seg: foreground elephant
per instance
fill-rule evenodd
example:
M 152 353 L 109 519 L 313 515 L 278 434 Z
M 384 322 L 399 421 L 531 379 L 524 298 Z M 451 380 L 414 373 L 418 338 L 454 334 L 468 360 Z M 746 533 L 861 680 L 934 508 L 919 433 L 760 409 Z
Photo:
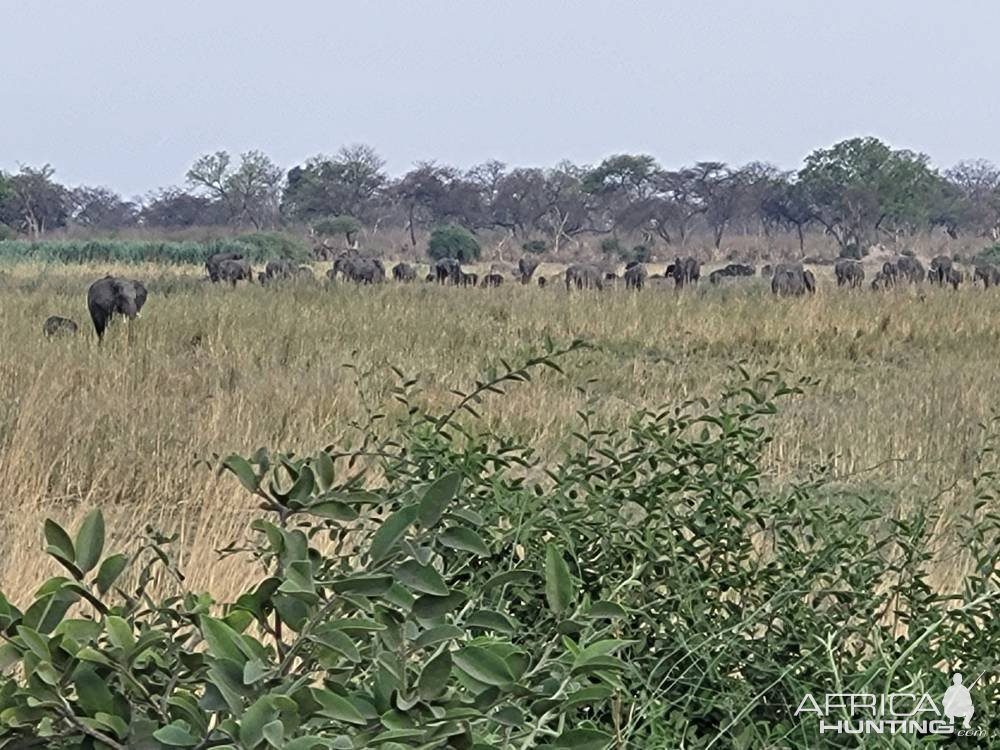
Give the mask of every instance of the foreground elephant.
M 897 259 L 894 263 L 898 280 L 913 284 L 922 283 L 927 276 L 924 267 L 918 259 L 912 256 L 904 255 Z
M 600 271 L 596 266 L 588 264 L 574 264 L 566 268 L 565 275 L 565 282 L 567 290 L 574 287 L 578 289 L 592 288 L 603 289 L 603 283 Z
M 518 269 L 520 276 L 521 284 L 528 284 L 531 280 L 540 263 L 538 259 L 533 257 L 525 256 L 518 261 Z
M 72 335 L 77 333 L 78 327 L 75 321 L 61 316 L 51 316 L 45 320 L 43 327 L 43 331 L 46 336 L 50 337 L 64 335 Z
M 750 277 L 754 275 L 755 271 L 754 267 L 746 264 L 734 263 L 725 266 L 710 273 L 708 279 L 711 284 L 720 284 L 725 278 Z
M 99 340 L 102 339 L 107 326 L 114 315 L 122 315 L 131 320 L 138 316 L 147 298 L 147 291 L 142 282 L 109 275 L 93 283 L 89 288 L 87 300 L 88 308 Z
M 226 261 L 236 261 L 243 260 L 243 255 L 236 252 L 222 252 L 211 255 L 207 260 L 205 264 L 206 270 L 211 281 L 215 283 L 221 280 L 219 272 L 221 264 Z
M 851 288 L 858 288 L 862 286 L 865 276 L 863 266 L 859 261 L 848 259 L 838 259 L 834 265 L 834 270 L 838 286 L 848 286 Z
M 501 274 L 495 273 L 490 273 L 483 277 L 482 281 L 480 283 L 480 287 L 485 288 L 493 288 L 498 287 L 504 283 L 504 278 Z
M 273 259 L 267 262 L 264 273 L 259 278 L 262 283 L 273 280 L 292 278 L 298 271 L 298 270 L 291 260 L 285 259 Z
M 678 258 L 666 267 L 665 276 L 672 276 L 676 287 L 681 288 L 688 284 L 696 284 L 700 277 L 701 264 L 698 260 L 692 257 Z
M 380 259 L 365 257 L 352 252 L 343 254 L 336 259 L 332 268 L 328 273 L 328 277 L 334 281 L 339 273 L 346 279 L 356 283 L 368 285 L 382 283 L 385 279 L 385 268 Z
M 228 259 L 220 262 L 217 269 L 217 281 L 222 281 L 230 283 L 235 286 L 238 281 L 245 280 L 249 282 L 253 282 L 253 272 L 251 267 L 249 261 L 242 259 Z
M 415 281 L 417 276 L 417 272 L 412 266 L 405 262 L 400 262 L 393 267 L 392 274 L 395 281 L 405 283 Z
M 975 267 L 973 278 L 973 284 L 981 280 L 985 288 L 1000 285 L 1000 269 L 990 264 L 980 264 Z
M 800 296 L 807 293 L 811 294 L 815 293 L 816 287 L 815 277 L 810 270 L 806 269 L 800 264 L 779 264 L 774 267 L 771 286 L 774 294 L 781 296 Z
M 479 279 L 478 274 L 471 272 L 467 273 L 463 271 L 460 271 L 460 284 L 464 287 L 476 287 Z
M 943 255 L 939 255 L 932 259 L 928 276 L 928 280 L 932 283 L 940 286 L 950 282 L 951 275 L 953 270 L 953 262 L 951 258 Z
M 649 273 L 643 264 L 637 262 L 631 262 L 626 269 L 623 276 L 625 283 L 626 289 L 641 290 L 644 286 Z
M 462 281 L 462 273 L 460 264 L 458 260 L 451 258 L 443 258 L 436 261 L 434 265 L 434 270 L 436 277 L 437 283 L 449 283 L 457 285 Z

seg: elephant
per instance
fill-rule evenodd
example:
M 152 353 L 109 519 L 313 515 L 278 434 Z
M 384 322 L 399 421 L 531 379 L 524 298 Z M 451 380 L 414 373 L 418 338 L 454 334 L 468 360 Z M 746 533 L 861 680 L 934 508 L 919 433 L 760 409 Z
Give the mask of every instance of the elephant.
M 752 266 L 745 264 L 733 263 L 725 266 L 710 273 L 708 278 L 710 283 L 715 284 L 721 283 L 726 278 L 731 278 L 747 276 L 754 276 L 755 270 Z
M 449 283 L 457 285 L 461 282 L 461 267 L 458 260 L 451 258 L 443 258 L 436 261 L 434 266 L 434 270 L 438 283 Z
M 335 260 L 333 266 L 328 273 L 328 277 L 332 280 L 336 280 L 338 274 L 353 282 L 368 285 L 382 283 L 385 279 L 385 268 L 380 259 L 365 257 L 353 251 L 341 255 Z
M 806 269 L 800 264 L 778 264 L 774 269 L 771 286 L 773 293 L 780 296 L 800 296 L 807 293 L 811 294 L 815 293 L 816 287 L 815 277 L 810 270 Z
M 264 273 L 259 276 L 259 281 L 265 283 L 272 280 L 292 278 L 297 271 L 292 261 L 285 259 L 274 259 L 267 262 Z
M 862 286 L 865 276 L 863 265 L 859 261 L 841 258 L 837 260 L 834 265 L 834 270 L 838 286 L 848 286 L 851 288 L 858 288 Z
M 501 274 L 495 273 L 491 273 L 484 276 L 479 287 L 486 288 L 492 287 L 493 288 L 498 287 L 503 284 L 504 278 Z
M 626 289 L 641 290 L 644 286 L 648 276 L 648 272 L 644 264 L 633 262 L 628 265 L 623 275 Z
M 518 261 L 518 269 L 520 276 L 520 280 L 522 284 L 528 284 L 531 280 L 540 262 L 537 258 L 525 256 Z
M 1000 285 L 1000 269 L 990 264 L 980 264 L 975 267 L 973 278 L 973 285 L 978 281 L 983 281 L 984 288 L 988 289 L 991 285 L 994 286 Z
M 46 319 L 43 325 L 43 331 L 46 336 L 51 337 L 65 335 L 73 335 L 77 333 L 78 327 L 75 321 L 64 317 L 54 315 Z
M 464 287 L 476 287 L 479 279 L 478 274 L 471 272 L 467 273 L 463 271 L 460 271 L 460 278 L 459 283 Z
M 253 281 L 253 272 L 248 260 L 227 259 L 220 262 L 217 268 L 217 280 L 229 282 L 235 287 L 239 280 Z
M 665 275 L 674 277 L 676 287 L 681 288 L 688 284 L 696 284 L 700 277 L 700 271 L 701 265 L 699 261 L 692 257 L 678 258 L 667 267 Z
M 415 281 L 417 276 L 417 272 L 412 266 L 405 262 L 400 262 L 393 267 L 392 274 L 395 281 L 406 283 Z
M 918 259 L 909 255 L 903 255 L 895 261 L 895 265 L 899 279 L 912 284 L 922 283 L 927 276 L 924 267 Z
M 238 261 L 243 260 L 243 255 L 235 252 L 222 252 L 211 255 L 207 260 L 205 266 L 210 280 L 214 283 L 216 283 L 222 280 L 219 273 L 221 264 L 226 261 Z
M 950 284 L 954 290 L 957 290 L 960 285 L 966 280 L 966 274 L 962 271 L 953 267 L 948 270 L 948 273 L 944 283 Z
M 138 317 L 147 298 L 147 290 L 141 282 L 109 275 L 94 282 L 88 290 L 87 301 L 88 307 L 99 341 L 101 341 L 108 324 L 114 315 L 123 315 L 131 320 Z
M 575 264 L 568 266 L 565 272 L 565 282 L 567 290 L 575 286 L 578 289 L 590 288 L 603 289 L 603 283 L 600 271 L 596 266 L 588 264 Z
M 943 255 L 939 255 L 932 259 L 928 276 L 930 282 L 940 286 L 950 282 L 950 276 L 953 269 L 953 262 L 950 257 Z

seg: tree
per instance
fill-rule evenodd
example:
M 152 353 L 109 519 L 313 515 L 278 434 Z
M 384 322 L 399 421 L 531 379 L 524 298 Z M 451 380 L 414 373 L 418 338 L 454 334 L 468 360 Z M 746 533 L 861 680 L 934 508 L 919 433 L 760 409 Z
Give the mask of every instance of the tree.
M 225 209 L 221 204 L 206 196 L 189 193 L 179 188 L 174 187 L 161 190 L 150 195 L 141 210 L 139 219 L 142 225 L 151 227 L 180 228 L 195 226 L 209 226 L 227 223 L 227 217 Z
M 808 194 L 813 216 L 843 248 L 856 247 L 863 249 L 874 241 L 880 231 L 896 237 L 901 232 L 910 232 L 929 223 L 933 193 L 938 179 L 936 174 L 928 165 L 928 156 L 904 150 L 893 150 L 876 138 L 866 137 L 842 141 L 827 149 L 818 149 L 808 156 L 798 178 Z
M 71 203 L 68 190 L 53 180 L 54 169 L 47 164 L 39 168 L 22 166 L 17 174 L 6 178 L 0 203 L 0 221 L 35 238 L 49 230 L 65 226 L 70 214 Z
M 288 172 L 286 185 L 282 197 L 282 212 L 292 218 L 308 221 L 331 215 L 351 215 L 370 224 L 376 217 L 376 199 L 387 184 L 387 178 L 383 170 L 384 162 L 370 146 L 356 145 L 340 149 L 336 157 L 314 156 L 303 165 L 294 167 Z
M 995 239 L 1000 237 L 1000 170 L 991 162 L 981 159 L 960 162 L 945 172 L 943 183 L 939 188 L 935 203 L 936 209 L 934 223 L 944 227 L 953 237 L 957 235 L 959 228 L 963 227 L 982 235 Z
M 98 229 L 112 230 L 136 225 L 139 218 L 140 206 L 134 202 L 126 201 L 115 192 L 105 187 L 89 187 L 83 186 L 73 189 L 70 193 L 72 208 L 72 221 L 78 225 Z
M 232 167 L 230 156 L 225 150 L 201 156 L 188 171 L 187 179 L 190 186 L 203 191 L 226 207 L 231 221 L 241 224 L 249 223 L 257 230 L 274 224 L 277 218 L 282 175 L 282 170 L 260 151 L 249 151 L 241 154 L 239 167 Z
M 362 229 L 362 223 L 352 216 L 339 216 L 323 219 L 313 224 L 312 229 L 319 237 L 330 237 L 343 235 L 346 243 L 349 247 L 357 247 L 356 236 Z
M 800 250 L 804 255 L 804 230 L 813 219 L 814 214 L 808 193 L 802 183 L 789 181 L 785 176 L 770 180 L 760 205 L 763 221 L 795 229 L 799 243 Z
M 446 258 L 452 258 L 461 262 L 469 262 L 479 259 L 481 252 L 480 245 L 474 236 L 463 227 L 455 225 L 447 225 L 433 230 L 428 245 L 428 256 L 435 260 Z

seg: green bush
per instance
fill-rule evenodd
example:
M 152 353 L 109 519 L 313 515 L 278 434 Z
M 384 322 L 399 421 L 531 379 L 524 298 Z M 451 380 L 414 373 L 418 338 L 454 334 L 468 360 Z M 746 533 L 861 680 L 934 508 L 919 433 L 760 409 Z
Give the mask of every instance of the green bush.
M 249 257 L 257 262 L 277 258 L 285 258 L 303 262 L 311 258 L 310 250 L 301 239 L 279 232 L 259 232 L 240 235 L 235 239 L 251 248 Z
M 312 226 L 313 230 L 318 236 L 327 237 L 343 236 L 347 245 L 352 245 L 356 236 L 362 229 L 362 225 L 360 221 L 354 217 L 345 215 L 322 219 L 316 222 Z
M 623 249 L 618 239 L 613 237 L 609 237 L 602 240 L 600 244 L 601 252 L 607 255 L 621 256 Z
M 17 232 L 13 228 L 2 222 L 0 222 L 0 241 L 14 240 L 17 236 Z
M 849 244 L 842 247 L 839 254 L 840 258 L 859 260 L 862 260 L 867 254 L 864 248 L 858 244 Z
M 481 252 L 480 245 L 474 236 L 465 228 L 455 225 L 447 225 L 433 230 L 429 240 L 427 252 L 430 258 L 437 260 L 445 258 L 450 258 L 465 262 L 471 262 L 479 259 Z
M 628 261 L 634 261 L 642 263 L 649 263 L 652 258 L 652 253 L 650 247 L 644 244 L 640 244 L 633 247 L 631 251 L 622 259 Z
M 741 373 L 716 403 L 694 402 L 638 413 L 622 428 L 599 425 L 584 404 L 573 447 L 559 463 L 542 467 L 531 446 L 487 430 L 476 417 L 484 396 L 530 380 L 579 347 L 575 344 L 482 379 L 444 413 L 427 413 L 412 380 L 402 376 L 391 394 L 407 408 L 389 430 L 381 412 L 359 427 L 360 441 L 304 456 L 263 452 L 220 462 L 268 514 L 252 522 L 252 544 L 237 542 L 224 554 L 248 554 L 262 566 L 261 577 L 232 602 L 218 603 L 199 591 L 157 600 L 150 584 L 167 575 L 182 585 L 167 540 L 151 532 L 135 554 L 105 556 L 103 518 L 93 512 L 74 535 L 46 521 L 47 550 L 69 574 L 48 580 L 24 611 L 1 597 L 0 746 L 148 748 L 517 748 L 841 748 L 839 736 L 818 733 L 818 721 L 791 715 L 807 692 L 943 692 L 942 664 L 987 670 L 977 686 L 976 727 L 997 731 L 997 673 L 989 671 L 999 636 L 997 517 L 989 513 L 962 518 L 963 548 L 978 572 L 942 597 L 925 577 L 941 516 L 917 503 L 903 519 L 888 517 L 866 499 L 835 495 L 823 471 L 782 491 L 768 485 L 759 465 L 771 439 L 765 422 L 806 384 L 788 386 L 774 373 L 754 380 Z M 981 504 L 994 502 L 995 476 L 984 469 L 972 479 Z M 874 735 L 865 747 L 895 749 L 897 737 Z
M 995 243 L 981 250 L 975 257 L 974 261 L 993 264 L 1000 264 L 1000 243 Z
M 524 251 L 531 254 L 544 254 L 548 249 L 548 244 L 543 240 L 535 239 L 524 242 L 522 245 Z

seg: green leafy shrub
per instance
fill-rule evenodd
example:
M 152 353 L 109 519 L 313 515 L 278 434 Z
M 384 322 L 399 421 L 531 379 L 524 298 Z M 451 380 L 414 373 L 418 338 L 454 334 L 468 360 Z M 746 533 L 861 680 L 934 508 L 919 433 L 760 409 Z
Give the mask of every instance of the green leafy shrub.
M 353 245 L 356 235 L 362 230 L 362 225 L 360 221 L 354 217 L 345 215 L 321 219 L 312 225 L 313 230 L 319 237 L 330 237 L 343 236 L 347 245 Z
M 841 247 L 839 257 L 847 259 L 862 260 L 867 254 L 866 250 L 860 244 L 852 243 Z
M 602 240 L 600 244 L 601 252 L 607 255 L 621 256 L 623 249 L 619 240 L 613 237 L 609 237 Z
M 69 574 L 46 581 L 25 611 L 0 598 L 0 665 L 12 669 L 0 681 L 0 746 L 148 748 L 488 748 L 761 747 L 834 748 L 842 744 L 792 712 L 806 693 L 867 692 L 905 686 L 909 693 L 943 689 L 939 664 L 980 666 L 976 726 L 997 730 L 997 673 L 990 667 L 998 638 L 998 516 L 981 510 L 995 500 L 995 475 L 984 468 L 996 441 L 989 431 L 974 484 L 980 503 L 963 524 L 963 548 L 977 571 L 954 592 L 935 593 L 924 574 L 941 516 L 918 505 L 904 519 L 887 518 L 863 498 L 834 497 L 824 471 L 782 490 L 769 485 L 760 468 L 770 415 L 809 383 L 788 385 L 774 373 L 754 380 L 741 372 L 721 398 L 638 412 L 623 428 L 598 424 L 585 402 L 572 447 L 560 462 L 542 467 L 531 446 L 487 430 L 477 418 L 484 396 L 530 380 L 580 347 L 573 345 L 481 379 L 441 415 L 419 408 L 415 381 L 400 374 L 391 396 L 406 408 L 390 427 L 380 412 L 358 426 L 360 441 L 304 456 L 264 451 L 220 462 L 255 498 L 266 515 L 252 522 L 251 544 L 235 544 L 224 554 L 249 554 L 263 574 L 232 602 L 218 603 L 202 592 L 155 599 L 151 583 L 166 574 L 182 585 L 166 539 L 152 532 L 132 555 L 105 555 L 103 520 L 95 511 L 73 536 L 49 520 L 44 527 L 49 552 Z M 899 747 L 889 735 L 869 737 L 865 747 Z
M 981 250 L 975 257 L 974 261 L 992 264 L 1000 264 L 1000 243 L 995 243 Z
M 311 258 L 310 250 L 305 243 L 298 238 L 290 235 L 278 232 L 257 232 L 237 236 L 238 241 L 252 248 L 250 257 L 257 262 L 277 258 L 285 258 L 303 262 Z
M 522 244 L 522 249 L 526 252 L 532 254 L 544 254 L 548 249 L 548 244 L 543 240 L 535 239 L 527 241 Z
M 16 230 L 4 223 L 0 221 L 0 241 L 6 241 L 15 239 L 17 236 Z
M 465 228 L 455 225 L 447 225 L 433 230 L 430 237 L 427 250 L 429 257 L 435 260 L 446 258 L 452 258 L 464 262 L 471 262 L 479 259 L 481 252 L 480 245 L 474 236 Z

